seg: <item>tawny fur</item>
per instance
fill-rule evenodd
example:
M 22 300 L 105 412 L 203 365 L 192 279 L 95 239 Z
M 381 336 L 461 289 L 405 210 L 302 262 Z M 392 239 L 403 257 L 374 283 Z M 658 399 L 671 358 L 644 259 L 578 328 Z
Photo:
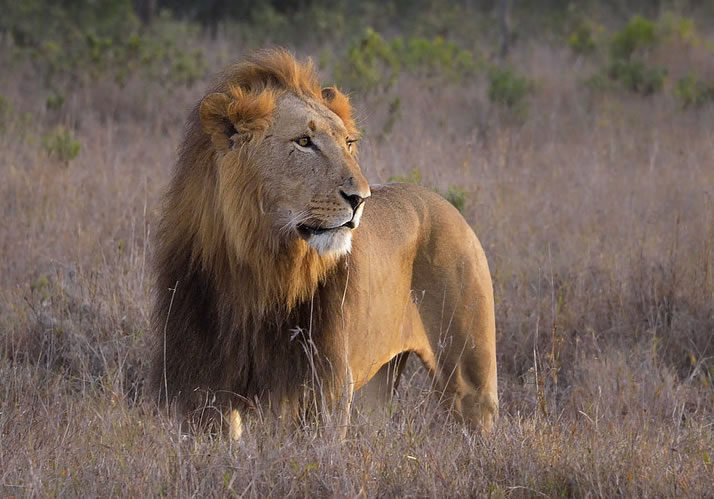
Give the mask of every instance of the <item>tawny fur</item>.
M 436 194 L 414 186 L 388 186 L 371 190 L 360 172 L 351 143 L 358 135 L 348 98 L 334 88 L 321 89 L 311 63 L 301 63 L 285 50 L 262 51 L 225 71 L 211 92 L 191 111 L 173 178 L 165 199 L 155 255 L 157 280 L 153 322 L 156 340 L 152 360 L 152 387 L 162 400 L 177 401 L 180 412 L 186 416 L 209 403 L 222 412 L 258 403 L 279 415 L 299 416 L 316 395 L 334 409 L 347 388 L 348 397 L 405 352 L 417 353 L 459 414 L 476 426 L 490 427 L 497 413 L 495 333 L 490 275 L 480 244 L 458 212 Z M 330 251 L 331 238 L 320 239 L 300 229 L 305 226 L 334 231 L 335 251 Z M 310 148 L 294 145 L 302 134 L 311 138 Z M 357 226 L 364 207 L 363 223 L 353 231 L 346 223 L 352 217 Z M 356 200 L 366 199 L 364 206 L 354 207 Z

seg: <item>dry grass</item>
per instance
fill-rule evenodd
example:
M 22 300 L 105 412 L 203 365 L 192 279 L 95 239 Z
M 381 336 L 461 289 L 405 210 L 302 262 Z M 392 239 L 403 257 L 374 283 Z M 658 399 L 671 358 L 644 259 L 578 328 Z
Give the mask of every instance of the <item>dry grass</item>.
M 186 111 L 201 92 L 201 86 L 167 95 L 153 85 L 132 81 L 124 90 L 105 84 L 73 94 L 59 115 L 44 109 L 41 88 L 32 87 L 27 68 L 0 75 L 0 93 L 16 106 L 0 135 L 0 440 L 0 493 L 4 496 L 64 495 L 379 496 L 511 496 L 708 496 L 712 491 L 714 448 L 714 144 L 711 133 L 714 108 L 683 112 L 665 95 L 644 99 L 623 95 L 592 95 L 576 82 L 588 72 L 554 49 L 534 45 L 516 56 L 540 85 L 525 123 L 517 124 L 489 104 L 479 82 L 434 91 L 418 79 L 401 79 L 402 118 L 386 141 L 375 138 L 384 120 L 384 102 L 366 98 L 359 103 L 368 135 L 361 149 L 363 168 L 372 183 L 419 168 L 425 183 L 443 189 L 456 183 L 469 193 L 465 214 L 481 238 L 490 261 L 496 289 L 501 420 L 492 435 L 472 435 L 436 410 L 422 369 L 411 364 L 388 422 L 369 423 L 358 417 L 344 443 L 331 428 L 315 425 L 291 433 L 253 418 L 239 444 L 203 433 L 188 437 L 143 395 L 151 287 L 150 238 L 162 189 L 167 180 Z M 40 136 L 59 121 L 72 125 L 83 149 L 68 165 L 47 156 Z

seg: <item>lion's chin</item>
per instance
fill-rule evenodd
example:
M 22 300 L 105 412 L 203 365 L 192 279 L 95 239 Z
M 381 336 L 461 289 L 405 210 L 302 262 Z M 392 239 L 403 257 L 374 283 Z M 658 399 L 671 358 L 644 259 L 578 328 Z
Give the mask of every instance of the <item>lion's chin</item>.
M 352 230 L 346 227 L 342 227 L 323 232 L 311 234 L 305 238 L 308 244 L 312 247 L 322 256 L 330 255 L 337 257 L 345 255 L 349 253 L 351 249 L 352 237 Z

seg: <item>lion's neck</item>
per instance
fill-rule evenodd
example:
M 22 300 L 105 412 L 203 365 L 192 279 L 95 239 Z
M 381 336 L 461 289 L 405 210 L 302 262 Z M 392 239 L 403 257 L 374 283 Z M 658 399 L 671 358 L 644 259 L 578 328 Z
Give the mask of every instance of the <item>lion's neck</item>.
M 281 314 L 289 314 L 297 305 L 310 299 L 320 285 L 336 267 L 338 259 L 332 256 L 321 256 L 301 239 L 277 251 L 257 251 L 252 255 L 238 259 L 231 267 L 231 277 L 226 283 L 245 282 L 244 294 L 241 298 L 245 305 L 246 319 L 259 323 L 268 315 Z

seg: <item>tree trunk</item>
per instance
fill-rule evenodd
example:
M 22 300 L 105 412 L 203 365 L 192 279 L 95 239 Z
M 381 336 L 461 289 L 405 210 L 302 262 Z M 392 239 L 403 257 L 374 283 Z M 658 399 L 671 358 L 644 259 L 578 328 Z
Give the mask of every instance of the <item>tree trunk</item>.
M 500 36 L 500 44 L 499 57 L 502 62 L 505 59 L 508 53 L 509 49 L 511 35 L 510 30 L 510 14 L 511 0 L 499 0 L 498 8 L 499 12 Z

